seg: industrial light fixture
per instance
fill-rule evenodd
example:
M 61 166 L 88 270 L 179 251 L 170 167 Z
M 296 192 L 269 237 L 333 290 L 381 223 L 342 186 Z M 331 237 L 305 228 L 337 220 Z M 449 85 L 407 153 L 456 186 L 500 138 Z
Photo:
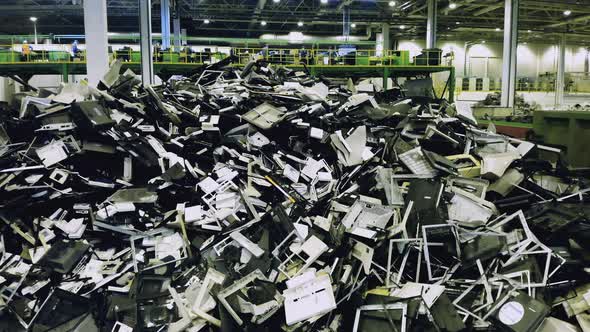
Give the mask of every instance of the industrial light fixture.
M 527 30 L 528 33 L 531 33 L 533 31 L 531 30 Z
M 274 3 L 278 3 L 281 1 L 279 0 L 273 0 Z
M 267 24 L 267 22 L 265 21 L 261 21 L 260 23 L 262 26 L 266 26 Z
M 304 34 L 302 32 L 296 31 L 292 31 L 287 35 L 288 37 L 289 42 L 294 43 L 302 43 L 305 38 Z
M 495 31 L 500 31 L 501 29 L 500 28 L 496 28 Z
M 562 13 L 566 16 L 567 16 L 571 15 L 572 11 L 570 10 L 566 10 Z
M 456 25 L 460 25 L 461 23 L 458 21 L 455 22 Z
M 205 24 L 209 24 L 210 22 L 210 20 L 208 19 L 206 19 L 202 22 Z
M 481 43 L 484 44 L 487 42 L 484 40 L 483 39 Z
M 405 25 L 401 25 L 398 27 L 402 30 L 403 30 L 407 27 Z
M 450 3 L 449 6 L 450 9 L 455 9 L 457 8 L 457 4 L 455 3 Z
M 328 2 L 328 0 L 321 0 L 320 3 L 323 4 L 327 4 Z
M 32 21 L 34 26 L 34 44 L 36 44 L 38 43 L 37 32 L 36 24 L 37 20 L 37 17 L 30 17 L 30 21 Z
M 394 7 L 396 4 L 396 2 L 394 1 L 389 1 L 388 5 L 391 7 Z
M 356 26 L 356 23 L 352 23 L 350 26 L 353 28 L 356 28 L 357 24 Z
M 301 21 L 300 21 L 296 24 L 300 27 L 301 27 L 305 24 Z

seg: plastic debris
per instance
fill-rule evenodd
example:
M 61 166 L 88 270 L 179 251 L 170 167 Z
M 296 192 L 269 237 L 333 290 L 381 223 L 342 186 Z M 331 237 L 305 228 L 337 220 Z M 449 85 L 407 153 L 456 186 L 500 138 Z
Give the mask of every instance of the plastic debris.
M 67 85 L 60 91 L 41 90 L 22 99 L 21 108 L 0 113 L 0 218 L 1 222 L 0 305 L 4 326 L 35 331 L 199 331 L 203 330 L 296 331 L 511 331 L 517 332 L 587 330 L 590 325 L 589 276 L 590 211 L 588 171 L 568 169 L 556 148 L 516 140 L 478 127 L 473 118 L 444 100 L 418 95 L 431 80 L 412 81 L 411 97 L 400 87 L 376 92 L 372 84 L 318 77 L 261 62 L 253 62 L 242 69 L 229 66 L 231 58 L 160 85 L 144 87 L 132 72 L 120 73 L 116 63 L 97 88 Z

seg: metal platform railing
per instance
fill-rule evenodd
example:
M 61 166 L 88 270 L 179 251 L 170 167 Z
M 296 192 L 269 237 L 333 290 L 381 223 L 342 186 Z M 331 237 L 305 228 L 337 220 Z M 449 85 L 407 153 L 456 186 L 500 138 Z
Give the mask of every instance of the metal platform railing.
M 416 66 L 433 67 L 452 66 L 452 58 L 443 58 L 441 51 L 429 51 L 411 58 L 409 51 L 402 50 L 382 52 L 373 49 L 361 50 L 351 50 L 345 53 L 335 49 L 304 49 L 282 48 L 231 48 L 229 53 L 215 52 L 196 52 L 186 47 L 183 51 L 177 52 L 170 50 L 163 51 L 158 49 L 154 50 L 153 58 L 155 64 L 206 64 L 218 62 L 231 55 L 235 55 L 238 59 L 238 64 L 243 65 L 254 59 L 262 59 L 274 63 L 286 65 L 300 65 L 333 67 L 334 66 Z M 80 50 L 74 53 L 69 45 L 44 45 L 16 44 L 14 45 L 0 45 L 0 64 L 47 63 L 86 63 L 86 50 Z M 124 62 L 141 63 L 141 52 L 130 48 L 115 50 L 109 55 L 112 59 L 119 59 Z

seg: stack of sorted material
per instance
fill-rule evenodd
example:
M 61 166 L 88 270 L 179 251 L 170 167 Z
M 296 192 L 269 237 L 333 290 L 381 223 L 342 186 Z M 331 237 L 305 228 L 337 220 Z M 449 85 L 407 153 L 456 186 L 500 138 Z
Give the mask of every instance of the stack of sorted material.
M 520 332 L 590 331 L 590 287 L 588 275 L 590 213 L 587 174 L 569 169 L 560 159 L 559 150 L 499 135 L 492 128 L 480 129 L 470 114 L 458 112 L 447 101 L 405 96 L 403 89 L 380 91 L 376 85 L 310 77 L 305 73 L 254 62 L 241 69 L 227 67 L 231 58 L 160 86 L 143 87 L 133 73 L 120 74 L 117 62 L 97 88 L 68 84 L 58 93 L 43 91 L 23 99 L 21 109 L 0 115 L 0 219 L 2 225 L 0 275 L 2 324 L 11 330 L 56 331 L 423 331 L 499 330 Z

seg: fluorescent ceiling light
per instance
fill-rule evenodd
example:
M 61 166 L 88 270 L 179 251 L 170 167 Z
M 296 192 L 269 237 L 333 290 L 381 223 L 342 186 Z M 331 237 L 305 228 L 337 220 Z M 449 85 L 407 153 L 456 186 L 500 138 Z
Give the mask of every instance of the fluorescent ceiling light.
M 265 21 L 261 21 L 260 23 L 262 26 L 266 26 L 267 24 L 267 22 Z
M 356 28 L 356 23 L 352 23 L 351 26 L 352 28 Z
M 281 1 L 279 0 L 273 0 L 274 3 L 278 3 Z
M 396 2 L 394 1 L 389 1 L 388 5 L 391 7 L 394 7 L 396 4 Z
M 300 27 L 301 27 L 305 24 L 301 21 L 300 21 L 296 24 Z
M 455 9 L 457 8 L 457 4 L 455 3 L 450 3 L 449 6 L 450 9 Z
M 501 29 L 500 28 L 496 28 L 495 31 L 500 31 Z
M 209 24 L 210 22 L 210 20 L 208 19 L 206 19 L 202 22 L 205 24 Z
M 570 10 L 566 10 L 562 13 L 566 16 L 567 16 L 571 15 L 572 11 Z
M 37 17 L 30 17 L 30 21 L 35 22 L 37 21 Z
M 304 38 L 304 36 L 302 32 L 296 31 L 291 31 L 287 36 L 290 41 L 302 41 Z
M 407 27 L 404 25 L 400 25 L 399 28 L 403 30 L 404 29 Z
M 323 4 L 327 4 L 328 2 L 328 0 L 321 0 L 320 3 Z

